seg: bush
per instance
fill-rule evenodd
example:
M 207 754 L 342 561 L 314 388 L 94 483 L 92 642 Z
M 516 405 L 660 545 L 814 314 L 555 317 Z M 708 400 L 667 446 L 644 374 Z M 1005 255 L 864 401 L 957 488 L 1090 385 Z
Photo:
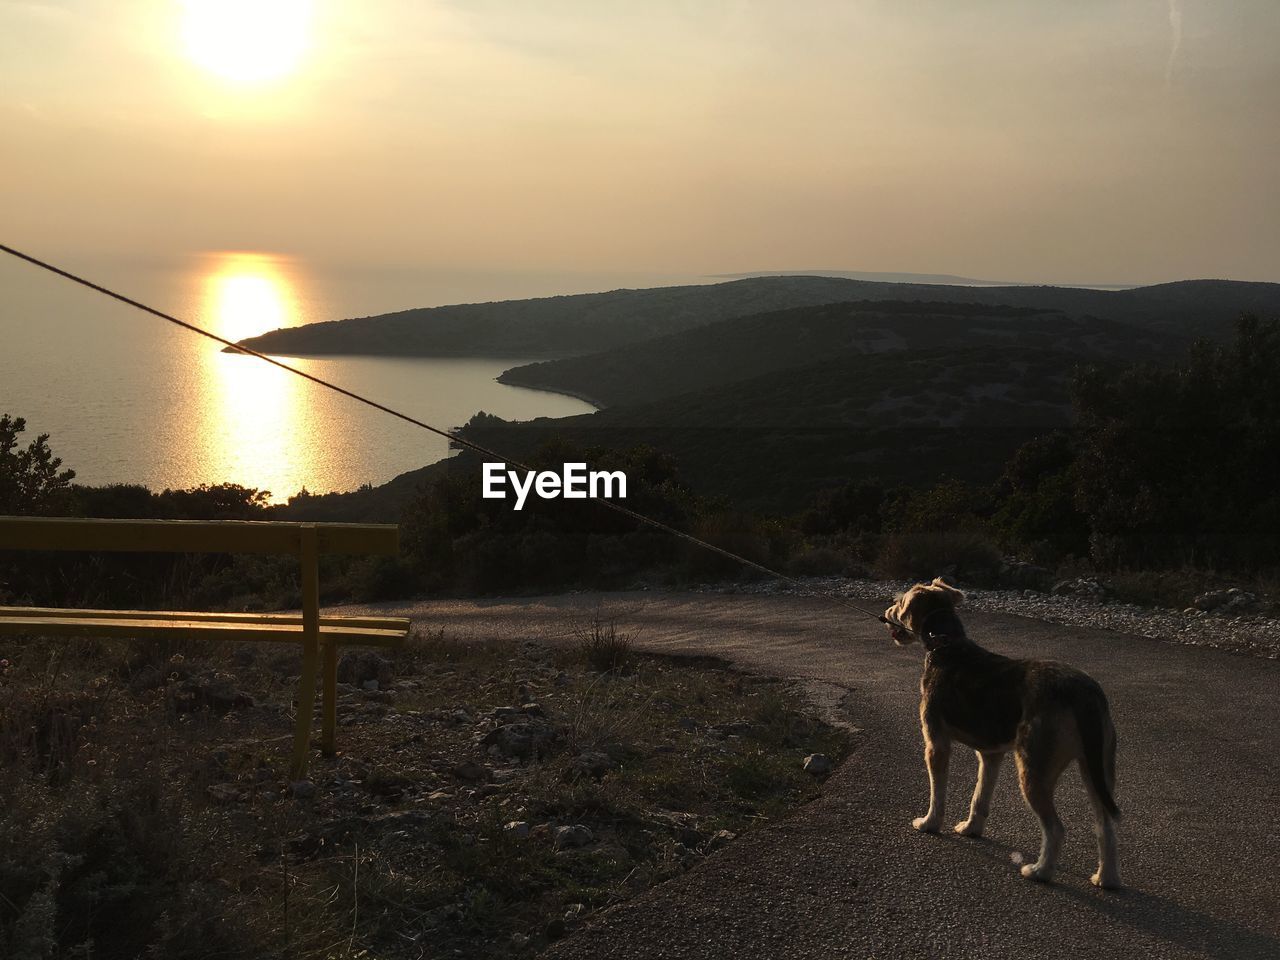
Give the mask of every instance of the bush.
M 593 669 L 602 673 L 624 674 L 630 671 L 633 657 L 633 645 L 630 636 L 618 632 L 615 619 L 604 619 L 598 610 L 591 623 L 577 631 L 577 647 L 580 657 Z
M 974 529 L 889 534 L 884 540 L 876 564 L 878 572 L 883 576 L 894 579 L 928 580 L 936 576 L 950 576 L 978 585 L 993 585 L 998 579 L 1001 562 L 1001 554 L 995 543 L 984 532 Z
M 47 442 L 49 434 L 40 434 L 24 448 L 19 447 L 18 435 L 26 430 L 26 421 L 22 418 L 0 413 L 0 514 L 21 515 L 54 512 L 59 500 L 76 474 L 73 470 L 61 470 L 62 460 L 53 456 Z

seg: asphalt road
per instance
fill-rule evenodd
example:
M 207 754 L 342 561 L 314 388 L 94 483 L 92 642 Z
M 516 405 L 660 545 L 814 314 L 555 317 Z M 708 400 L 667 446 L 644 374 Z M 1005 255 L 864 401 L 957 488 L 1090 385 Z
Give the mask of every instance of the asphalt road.
M 456 637 L 562 640 L 602 601 L 646 650 L 717 655 L 753 671 L 813 681 L 813 690 L 859 727 L 856 750 L 828 781 L 823 796 L 787 819 L 750 833 L 688 873 L 602 914 L 548 953 L 553 958 L 1000 958 L 1280 958 L 1280 663 L 1095 630 L 1075 629 L 1009 616 L 972 613 L 965 618 L 972 637 L 990 648 L 1013 655 L 1061 659 L 1089 671 L 1108 691 L 1119 738 L 1117 798 L 1122 810 L 1119 863 L 1126 890 L 1102 893 L 1087 881 L 1097 862 L 1088 806 L 1074 767 L 1062 778 L 1056 799 L 1068 831 L 1056 884 L 1040 886 L 1019 876 L 1014 856 L 1036 857 L 1040 831 L 1018 794 L 1011 762 L 1003 769 L 984 840 L 918 834 L 909 824 L 928 804 L 916 713 L 922 649 L 893 647 L 879 624 L 821 600 L 757 596 L 624 594 L 563 596 L 530 600 L 384 606 Z M 948 824 L 964 819 L 976 769 L 971 754 L 958 745 L 953 758 Z

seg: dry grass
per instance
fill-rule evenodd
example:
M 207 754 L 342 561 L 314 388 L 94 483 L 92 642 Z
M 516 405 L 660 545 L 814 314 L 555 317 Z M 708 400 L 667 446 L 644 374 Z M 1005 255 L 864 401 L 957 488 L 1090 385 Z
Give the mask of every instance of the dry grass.
M 0 747 L 0 955 L 18 960 L 79 957 L 272 958 L 503 956 L 526 953 L 562 934 L 580 917 L 691 866 L 713 849 L 718 829 L 741 832 L 814 796 L 818 787 L 800 770 L 800 757 L 816 750 L 839 758 L 848 749 L 844 735 L 808 717 L 802 700 L 780 684 L 735 673 L 714 662 L 639 656 L 607 621 L 597 617 L 588 635 L 612 654 L 608 670 L 588 669 L 581 648 L 552 651 L 532 642 L 475 643 L 422 635 L 395 658 L 391 691 L 346 690 L 340 699 L 339 756 L 312 760 L 313 796 L 297 797 L 285 779 L 297 654 L 263 646 L 147 646 L 121 642 L 5 641 L 0 652 Z M 546 750 L 525 760 L 491 756 L 479 739 L 499 721 L 489 718 L 532 701 L 558 735 Z M 231 682 L 255 700 L 224 712 L 191 693 L 192 684 Z M 581 849 L 557 850 L 548 833 L 556 825 L 581 823 L 596 839 Z M 574 761 L 584 750 L 605 754 L 615 766 L 599 777 L 582 775 Z M 465 780 L 457 770 L 468 761 L 488 771 L 480 780 Z M 518 840 L 503 825 L 526 820 L 535 835 Z

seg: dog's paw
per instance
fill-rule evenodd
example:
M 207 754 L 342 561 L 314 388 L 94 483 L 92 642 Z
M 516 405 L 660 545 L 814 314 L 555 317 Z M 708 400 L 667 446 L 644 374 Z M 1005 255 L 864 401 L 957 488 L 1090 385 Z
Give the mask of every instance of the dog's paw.
M 940 821 L 926 817 L 913 819 L 912 825 L 915 829 L 922 832 L 931 833 L 937 832 L 940 827 Z
M 1052 868 L 1043 866 L 1038 863 L 1023 865 L 1020 872 L 1022 876 L 1033 881 L 1045 883 L 1050 882 L 1052 878 Z
M 1102 889 L 1109 890 L 1115 890 L 1120 889 L 1122 885 L 1117 872 L 1111 871 L 1104 872 L 1100 870 L 1089 877 L 1092 884 Z
M 981 837 L 984 829 L 984 824 L 970 819 L 955 825 L 954 832 L 962 836 L 974 838 Z

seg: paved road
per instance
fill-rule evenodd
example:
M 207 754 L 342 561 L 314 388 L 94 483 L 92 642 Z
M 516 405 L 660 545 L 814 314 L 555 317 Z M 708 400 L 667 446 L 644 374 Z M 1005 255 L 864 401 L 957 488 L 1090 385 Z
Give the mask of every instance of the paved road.
M 555 958 L 974 958 L 1280 958 L 1280 663 L 999 615 L 973 613 L 966 617 L 972 637 L 1002 653 L 1063 659 L 1091 672 L 1107 688 L 1119 736 L 1120 865 L 1127 890 L 1108 894 L 1089 886 L 1096 853 L 1083 789 L 1073 768 L 1059 785 L 1059 806 L 1068 831 L 1057 884 L 1045 887 L 1020 878 L 1011 857 L 1036 854 L 1039 829 L 1019 798 L 1010 763 L 1002 773 L 985 840 L 920 835 L 909 822 L 924 811 L 928 794 L 915 715 L 921 650 L 891 646 L 879 625 L 819 600 L 753 596 L 624 594 L 602 598 L 648 650 L 718 655 L 752 670 L 813 681 L 818 692 L 841 692 L 848 718 L 862 729 L 855 752 L 829 780 L 823 797 L 786 820 L 751 833 L 688 873 L 604 914 L 549 952 Z M 524 601 L 435 603 L 395 608 L 453 636 L 564 639 L 570 624 L 586 615 L 602 597 L 584 594 Z M 964 819 L 975 763 L 959 748 L 953 759 L 949 824 Z

